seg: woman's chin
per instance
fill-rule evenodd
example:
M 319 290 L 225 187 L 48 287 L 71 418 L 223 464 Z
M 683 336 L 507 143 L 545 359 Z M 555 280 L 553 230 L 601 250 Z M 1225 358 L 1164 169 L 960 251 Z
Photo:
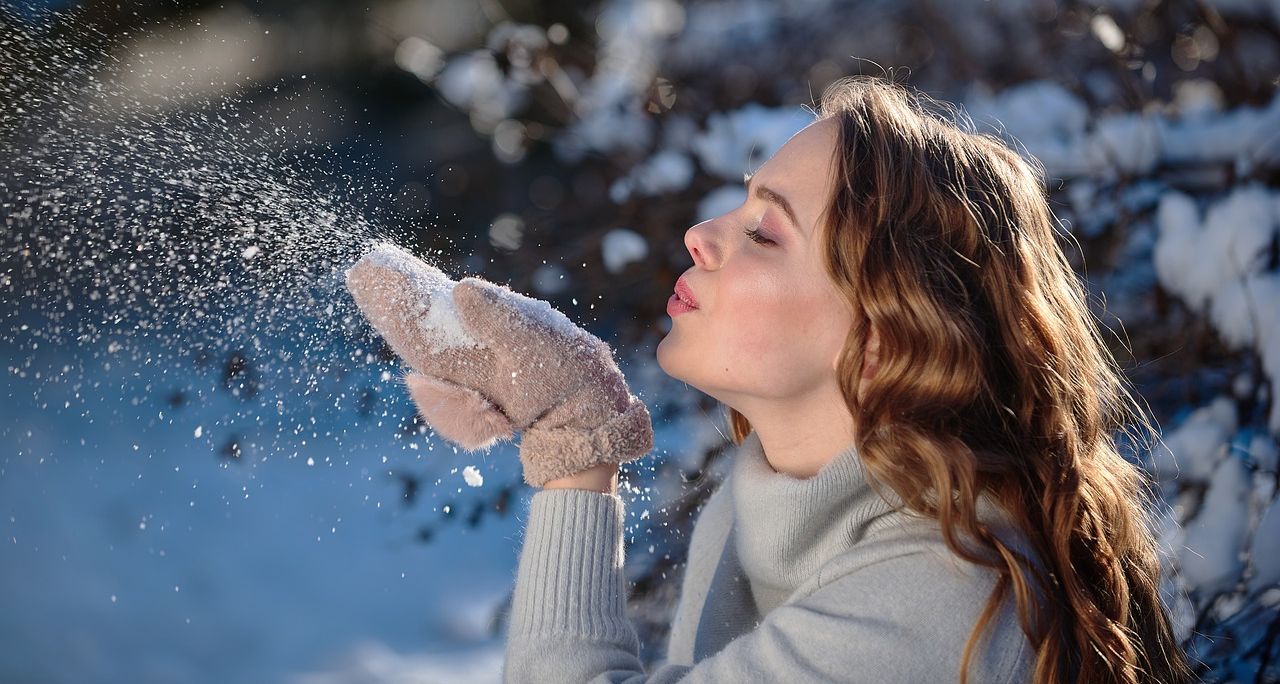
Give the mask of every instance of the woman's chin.
M 674 378 L 679 379 L 677 375 L 673 371 L 670 365 L 669 353 L 664 355 L 663 349 L 663 345 L 667 342 L 667 338 L 659 342 L 655 350 L 655 356 L 657 363 L 664 373 Z
M 668 377 L 688 383 L 687 374 L 683 372 L 679 360 L 673 357 L 672 343 L 669 336 L 659 342 L 655 350 L 655 354 L 656 360 L 659 366 Z

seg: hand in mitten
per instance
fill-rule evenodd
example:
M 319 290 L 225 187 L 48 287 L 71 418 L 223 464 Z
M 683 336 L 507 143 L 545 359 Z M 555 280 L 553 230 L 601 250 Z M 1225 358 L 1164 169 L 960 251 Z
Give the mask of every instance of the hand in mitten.
M 421 414 L 440 436 L 470 452 L 523 432 L 519 453 L 526 482 L 536 487 L 604 463 L 619 464 L 640 458 L 654 446 L 651 419 L 645 404 L 631 394 L 609 346 L 545 303 L 472 276 L 455 283 L 438 269 L 393 246 L 382 243 L 359 260 L 347 273 L 347 285 L 359 308 L 396 353 L 414 370 L 405 377 L 408 389 Z

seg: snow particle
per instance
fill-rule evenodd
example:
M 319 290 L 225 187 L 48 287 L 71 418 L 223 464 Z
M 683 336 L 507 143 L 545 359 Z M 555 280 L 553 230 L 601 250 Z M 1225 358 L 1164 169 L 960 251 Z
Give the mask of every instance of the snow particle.
M 605 267 L 611 273 L 616 274 L 621 272 L 627 264 L 644 259 L 648 253 L 648 244 L 644 237 L 633 231 L 619 228 L 609 231 L 603 238 L 601 247 Z

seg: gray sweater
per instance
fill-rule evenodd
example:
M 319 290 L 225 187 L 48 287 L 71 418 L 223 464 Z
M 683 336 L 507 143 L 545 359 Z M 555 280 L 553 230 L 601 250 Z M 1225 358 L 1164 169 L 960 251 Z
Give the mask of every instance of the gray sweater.
M 871 490 L 852 444 L 811 478 L 797 479 L 771 469 L 754 432 L 738 447 L 728 476 L 704 506 L 694 527 L 680 596 L 664 659 L 646 673 L 638 657 L 638 637 L 626 614 L 623 530 L 624 504 L 620 496 L 579 489 L 541 490 L 532 496 L 517 572 L 503 676 L 505 682 L 934 682 L 957 681 L 962 648 L 996 580 L 994 570 L 965 562 L 947 550 L 937 522 L 894 510 Z M 971 683 L 1029 682 L 1036 653 L 1020 629 L 1011 593 L 979 642 L 970 665 Z M 1002 511 L 983 498 L 978 511 L 999 538 L 1034 558 L 1020 533 L 1008 524 Z M 899 501 L 886 486 L 880 489 L 894 504 Z

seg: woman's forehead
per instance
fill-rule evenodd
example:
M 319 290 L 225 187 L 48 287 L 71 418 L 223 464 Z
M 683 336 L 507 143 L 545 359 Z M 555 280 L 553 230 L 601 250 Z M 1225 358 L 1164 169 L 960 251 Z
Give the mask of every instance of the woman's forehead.
M 788 198 L 794 208 L 803 229 L 813 228 L 828 197 L 834 174 L 833 152 L 837 141 L 837 124 L 832 118 L 814 122 L 793 135 L 782 147 L 751 176 L 753 185 L 761 184 Z

